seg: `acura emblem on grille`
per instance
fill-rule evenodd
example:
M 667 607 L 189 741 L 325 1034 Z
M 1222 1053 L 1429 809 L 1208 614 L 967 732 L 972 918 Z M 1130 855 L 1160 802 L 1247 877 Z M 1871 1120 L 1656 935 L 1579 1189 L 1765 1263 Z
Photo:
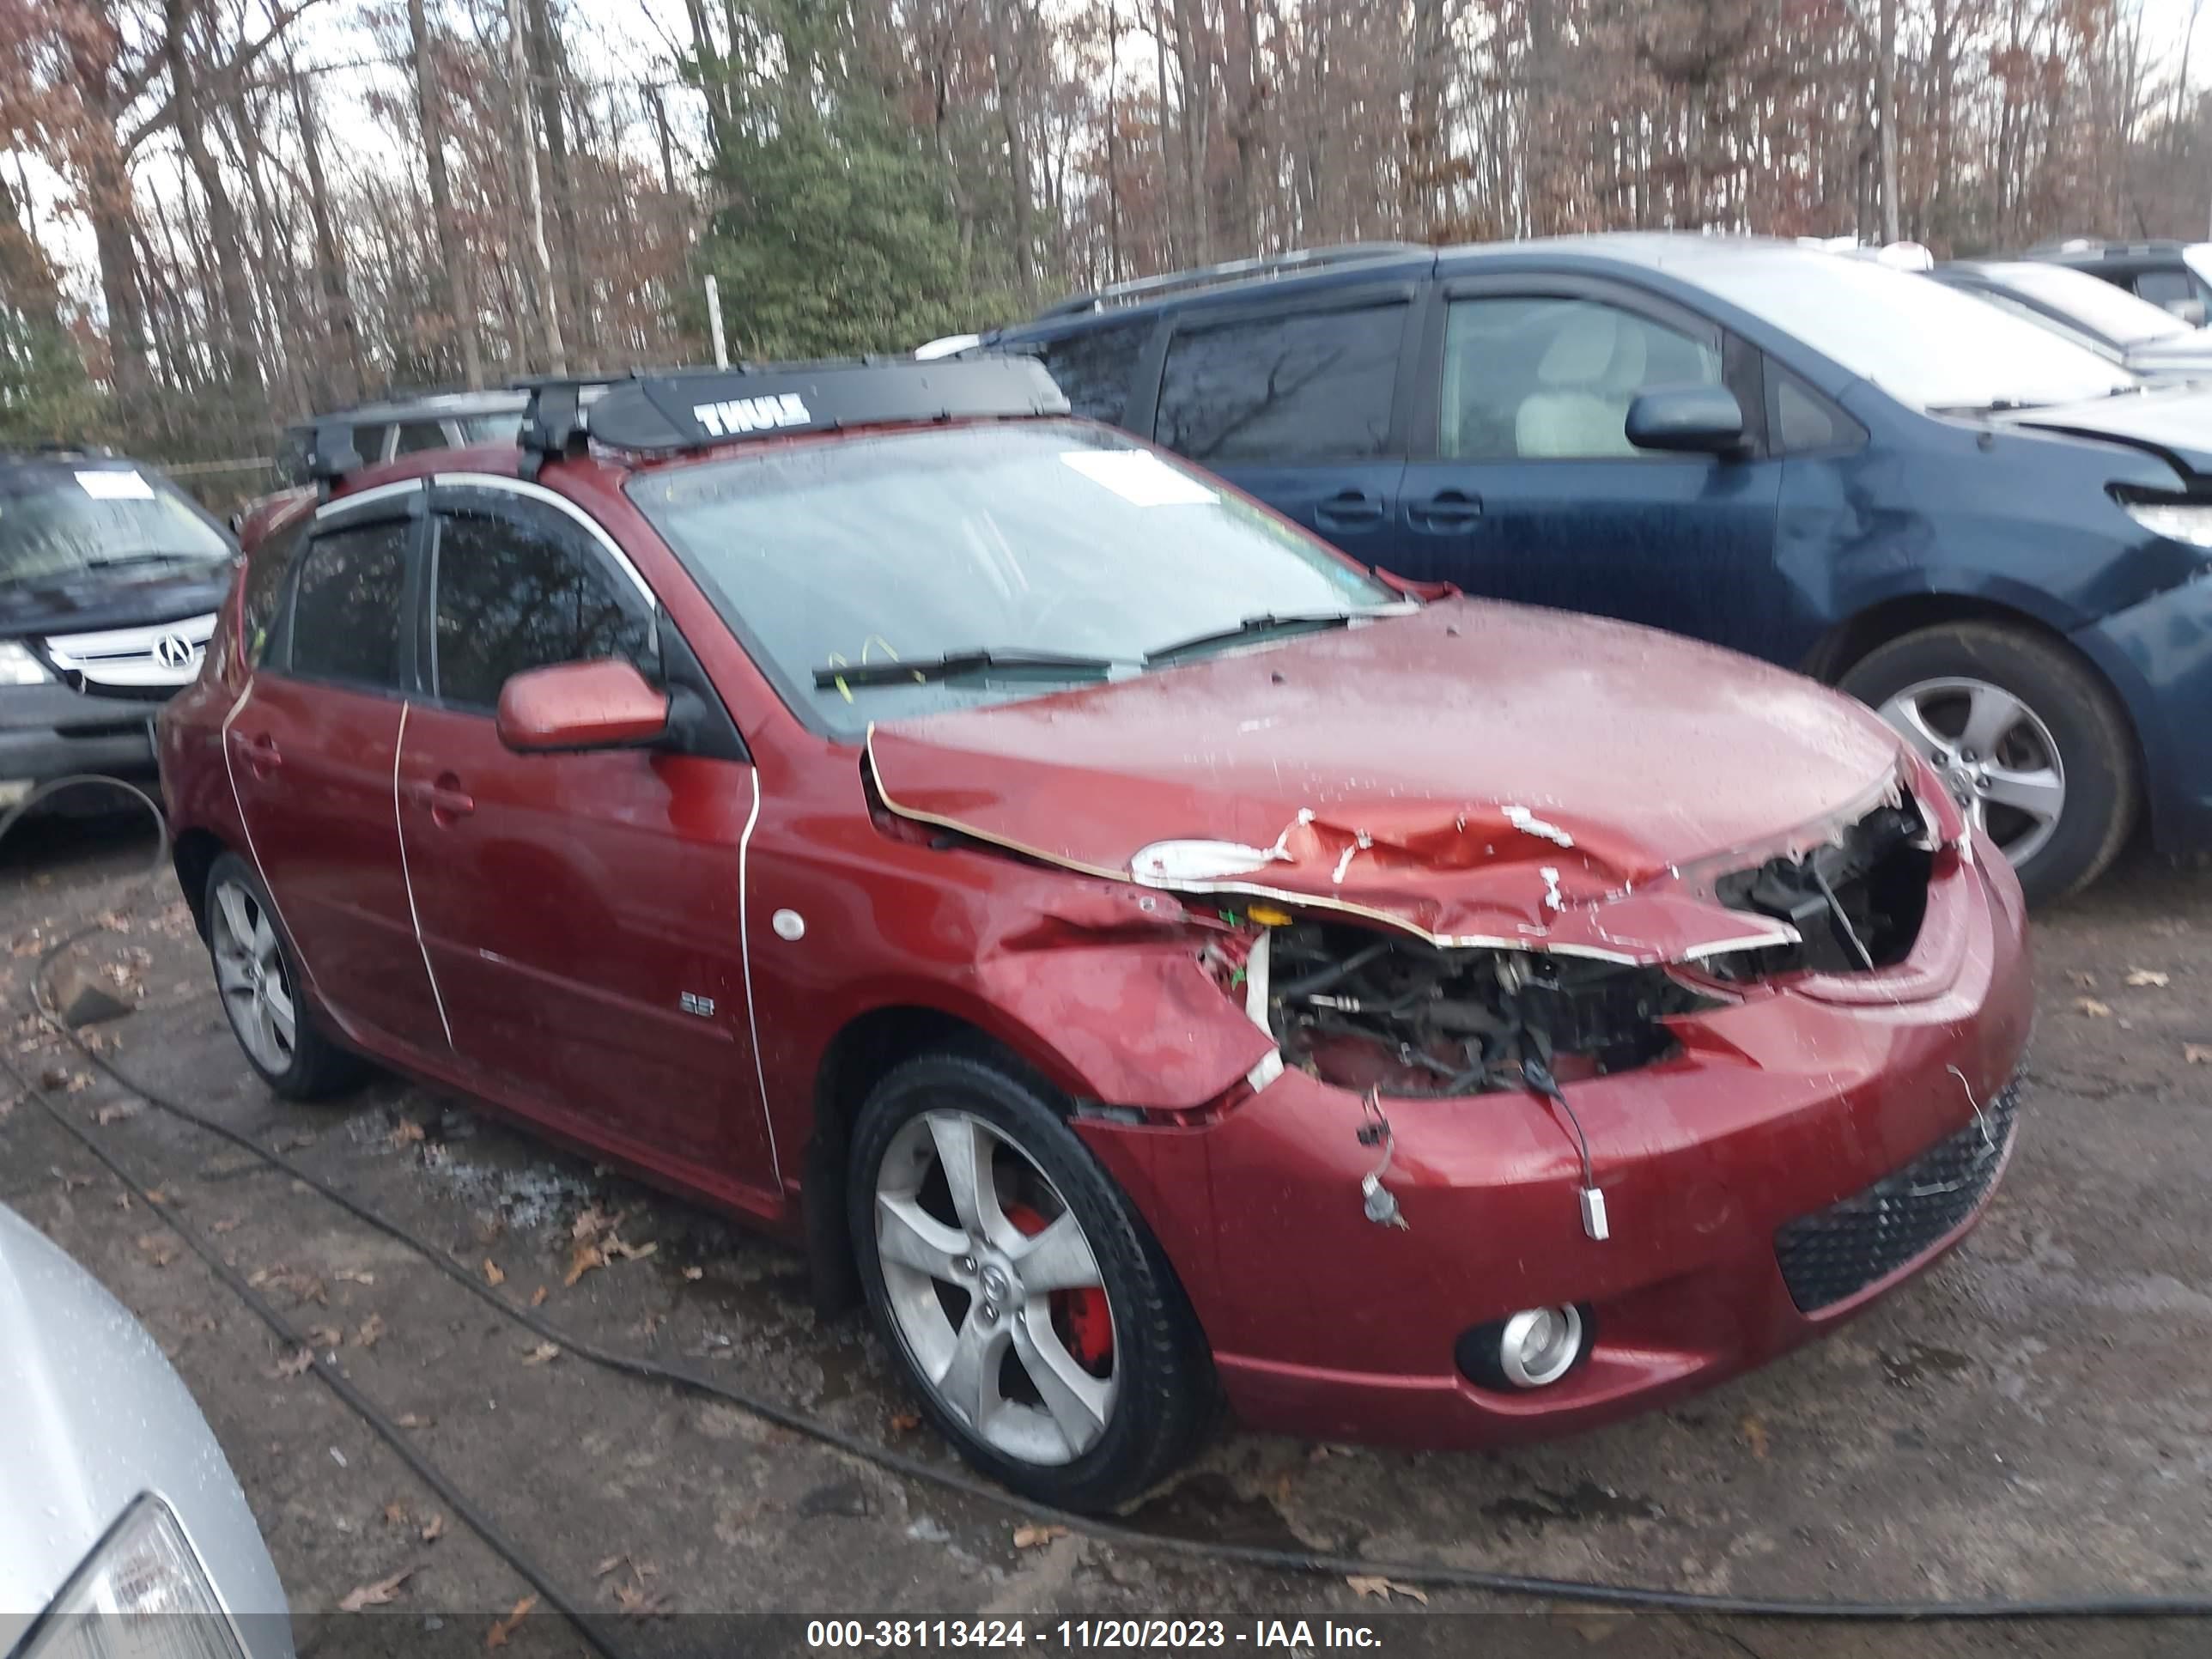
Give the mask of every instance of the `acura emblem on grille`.
M 162 635 L 155 641 L 151 649 L 151 654 L 157 664 L 165 668 L 180 669 L 190 665 L 193 653 L 193 647 L 191 642 L 181 635 L 173 633 Z

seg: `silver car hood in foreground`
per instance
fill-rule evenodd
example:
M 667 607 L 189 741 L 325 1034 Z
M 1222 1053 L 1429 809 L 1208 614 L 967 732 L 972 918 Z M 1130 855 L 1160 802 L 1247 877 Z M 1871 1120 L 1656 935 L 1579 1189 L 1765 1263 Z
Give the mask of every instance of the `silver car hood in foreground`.
M 12 1648 L 135 1498 L 151 1491 L 167 1500 L 258 1659 L 292 1653 L 284 1595 L 246 1500 L 196 1402 L 147 1332 L 91 1275 L 19 1216 L 0 1206 L 0 1655 Z

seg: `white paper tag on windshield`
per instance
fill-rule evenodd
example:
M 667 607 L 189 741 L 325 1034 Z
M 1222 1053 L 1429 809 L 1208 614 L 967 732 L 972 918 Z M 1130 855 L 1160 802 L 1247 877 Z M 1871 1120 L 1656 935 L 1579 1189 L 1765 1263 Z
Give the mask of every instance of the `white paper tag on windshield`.
M 1060 458 L 1066 465 L 1133 504 L 1142 507 L 1215 504 L 1219 499 L 1217 493 L 1167 464 L 1148 450 L 1087 450 L 1063 453 Z
M 136 470 L 77 471 L 75 475 L 79 484 L 87 495 L 96 500 L 153 500 L 155 493 L 148 480 Z

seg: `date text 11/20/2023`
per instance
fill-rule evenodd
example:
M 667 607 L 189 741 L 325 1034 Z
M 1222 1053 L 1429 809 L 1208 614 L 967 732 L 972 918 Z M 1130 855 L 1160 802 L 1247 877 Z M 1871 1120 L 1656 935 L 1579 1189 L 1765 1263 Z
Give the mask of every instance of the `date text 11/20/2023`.
M 817 1620 L 807 1623 L 805 1640 L 811 1650 L 884 1651 L 1040 1647 L 1075 1650 L 1170 1650 L 1235 1648 L 1311 1651 L 1321 1649 L 1376 1650 L 1382 1644 L 1379 1632 L 1364 1623 L 1302 1620 L 1109 1619 L 1047 1621 L 997 1619 Z

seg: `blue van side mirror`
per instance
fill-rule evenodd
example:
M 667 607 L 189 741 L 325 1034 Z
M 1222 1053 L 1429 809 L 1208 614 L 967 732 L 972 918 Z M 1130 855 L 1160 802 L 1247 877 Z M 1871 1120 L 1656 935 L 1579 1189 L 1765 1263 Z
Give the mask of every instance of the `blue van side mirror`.
M 1728 454 L 1741 451 L 1745 442 L 1744 417 L 1735 396 L 1724 387 L 1706 386 L 1656 386 L 1638 395 L 1631 405 L 1625 422 L 1625 435 L 1638 448 L 1666 452 Z

